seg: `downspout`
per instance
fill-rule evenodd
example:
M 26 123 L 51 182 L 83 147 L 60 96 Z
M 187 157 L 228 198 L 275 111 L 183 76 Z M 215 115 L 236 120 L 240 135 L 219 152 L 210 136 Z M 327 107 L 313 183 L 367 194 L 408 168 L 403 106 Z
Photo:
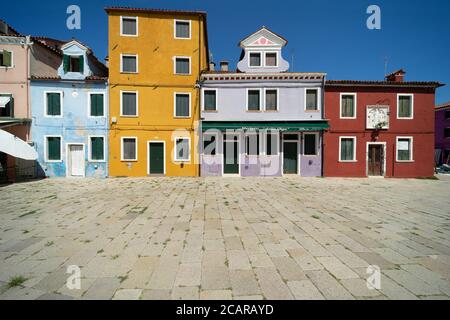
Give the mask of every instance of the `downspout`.
M 202 46 L 201 48 L 202 40 L 201 42 L 202 27 L 206 27 L 202 25 L 203 18 L 202 20 L 202 15 L 199 15 L 198 41 L 199 52 L 198 59 L 198 76 L 196 84 L 197 95 L 198 99 L 197 98 L 198 121 L 198 138 L 197 136 L 198 141 L 196 149 L 196 155 L 194 159 L 197 157 L 198 163 L 195 167 L 196 169 L 196 177 L 200 177 L 201 173 L 200 152 L 200 145 L 201 127 L 201 123 L 200 119 L 201 117 L 200 104 L 201 98 L 200 81 L 202 69 L 201 65 L 202 59 Z M 194 134 L 195 132 L 195 124 L 194 126 Z
M 325 145 L 324 136 L 325 130 L 322 130 L 321 135 L 321 142 L 322 140 L 321 146 L 322 150 L 321 155 L 321 175 L 323 178 L 324 174 L 324 165 L 325 165 L 324 161 Z M 322 119 L 325 119 L 325 91 L 326 75 L 325 75 L 322 80 Z

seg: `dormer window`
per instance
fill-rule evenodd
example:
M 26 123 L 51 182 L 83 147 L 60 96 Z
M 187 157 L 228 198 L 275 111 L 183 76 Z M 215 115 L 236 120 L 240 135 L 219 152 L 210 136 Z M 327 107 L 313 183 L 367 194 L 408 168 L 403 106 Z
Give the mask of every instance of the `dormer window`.
M 268 67 L 277 67 L 277 53 L 275 52 L 269 52 L 265 54 L 265 66 Z
M 252 67 L 261 67 L 261 53 L 259 52 L 253 52 L 249 54 L 249 66 Z
M 79 73 L 83 73 L 84 67 L 84 57 L 82 56 L 74 56 L 64 55 L 63 58 L 64 69 L 64 73 L 72 72 Z

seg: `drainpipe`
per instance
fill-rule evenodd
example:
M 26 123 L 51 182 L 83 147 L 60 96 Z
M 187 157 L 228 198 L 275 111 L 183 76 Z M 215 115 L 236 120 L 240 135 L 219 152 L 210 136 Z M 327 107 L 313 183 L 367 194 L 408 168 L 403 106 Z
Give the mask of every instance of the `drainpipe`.
M 321 140 L 321 175 L 323 178 L 324 174 L 324 164 L 325 166 L 324 159 L 325 147 L 324 136 L 325 130 L 322 130 L 321 134 L 320 132 Z M 326 76 L 324 76 L 324 78 L 322 80 L 322 119 L 325 119 L 325 90 Z

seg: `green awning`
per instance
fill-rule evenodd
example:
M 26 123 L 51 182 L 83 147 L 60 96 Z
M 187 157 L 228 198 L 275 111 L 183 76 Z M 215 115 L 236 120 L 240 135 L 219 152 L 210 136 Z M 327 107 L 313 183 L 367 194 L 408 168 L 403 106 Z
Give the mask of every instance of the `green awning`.
M 327 121 L 291 121 L 287 122 L 283 121 L 273 122 L 220 122 L 202 121 L 202 131 L 213 130 L 225 131 L 228 130 L 267 130 L 290 131 L 319 131 L 324 130 L 329 128 L 329 125 Z
M 15 125 L 30 123 L 32 119 L 9 118 L 11 117 L 0 117 L 0 127 L 5 127 Z

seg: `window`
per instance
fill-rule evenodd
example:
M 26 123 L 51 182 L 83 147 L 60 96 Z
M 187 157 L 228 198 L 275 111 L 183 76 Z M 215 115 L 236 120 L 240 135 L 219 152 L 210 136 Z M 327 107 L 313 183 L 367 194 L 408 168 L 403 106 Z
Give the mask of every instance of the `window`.
M 89 96 L 89 116 L 94 117 L 103 117 L 104 115 L 104 94 L 102 93 L 90 93 Z
M 64 73 L 73 72 L 79 73 L 83 73 L 84 71 L 84 56 L 63 55 L 63 65 Z
M 190 117 L 190 94 L 188 93 L 175 93 L 175 117 L 187 118 Z
M 261 99 L 260 94 L 261 94 L 260 90 L 248 90 L 247 106 L 247 110 L 250 111 L 260 111 L 261 109 Z
M 121 35 L 124 36 L 137 36 L 138 34 L 138 18 L 136 17 L 121 17 Z
M 61 145 L 62 147 L 61 141 L 61 137 L 57 136 L 49 136 L 47 137 L 46 138 L 46 158 L 48 162 L 56 161 L 61 161 Z
M 13 94 L 0 94 L 0 117 L 9 117 L 13 118 L 14 116 L 14 99 L 12 95 Z
M 134 117 L 138 115 L 138 93 L 136 92 L 129 92 L 121 91 L 121 116 L 129 116 Z
M 278 134 L 273 132 L 267 132 L 266 135 L 266 155 L 272 156 L 273 155 L 278 155 Z
M 213 134 L 204 134 L 203 137 L 203 154 L 206 155 L 216 155 L 217 151 L 217 136 Z
M 175 57 L 175 74 L 180 75 L 189 75 L 190 73 L 190 58 L 188 57 Z
M 261 53 L 256 53 L 254 52 L 249 54 L 249 66 L 252 67 L 260 67 L 261 65 Z
M 203 92 L 203 110 L 206 111 L 216 111 L 217 109 L 217 90 L 205 89 Z
M 175 20 L 175 38 L 178 39 L 190 39 L 191 37 L 191 28 L 190 21 Z
M 305 109 L 305 110 L 310 111 L 317 111 L 318 109 L 318 89 L 306 89 Z
M 6 67 L 6 68 L 14 66 L 13 65 L 13 54 L 11 51 L 3 50 L 1 51 L 0 52 L 0 67 Z
M 265 56 L 265 66 L 268 67 L 276 67 L 277 65 L 277 53 L 266 53 Z
M 246 135 L 246 154 L 249 155 L 259 155 L 259 134 L 255 133 L 251 133 Z
M 446 138 L 450 138 L 450 128 L 445 128 L 444 131 L 444 137 Z
M 60 92 L 46 92 L 45 95 L 45 103 L 46 107 L 45 111 L 45 115 L 51 117 L 61 117 L 62 115 L 62 93 Z
M 266 89 L 265 92 L 265 110 L 268 111 L 277 111 L 278 109 L 278 90 L 276 89 Z
M 317 135 L 315 134 L 304 134 L 304 155 L 307 156 L 313 156 L 317 155 Z
M 445 113 L 445 119 L 450 119 L 450 110 L 446 110 Z
M 412 144 L 412 138 L 410 137 L 398 137 L 397 140 L 396 148 L 397 152 L 397 161 L 400 162 L 406 162 L 413 161 Z
M 352 162 L 356 161 L 356 138 L 354 137 L 340 137 L 340 147 L 339 160 L 342 162 Z
M 121 160 L 124 161 L 137 161 L 137 138 L 133 137 L 123 137 L 121 141 Z
M 136 55 L 128 55 L 122 54 L 121 57 L 121 72 L 124 73 L 137 73 L 138 71 L 138 56 Z
M 176 148 L 175 149 L 175 161 L 190 161 L 190 142 L 189 138 L 176 138 L 175 141 Z
M 89 138 L 89 161 L 96 162 L 96 161 L 100 162 L 105 160 L 105 138 L 102 136 L 93 136 Z
M 413 95 L 409 94 L 407 95 L 398 95 L 398 99 L 397 116 L 400 119 L 412 119 L 413 117 Z
M 349 118 L 353 119 L 356 118 L 356 93 L 352 93 L 348 94 L 344 93 L 342 94 L 341 95 L 341 108 L 340 106 L 341 114 L 341 118 Z

